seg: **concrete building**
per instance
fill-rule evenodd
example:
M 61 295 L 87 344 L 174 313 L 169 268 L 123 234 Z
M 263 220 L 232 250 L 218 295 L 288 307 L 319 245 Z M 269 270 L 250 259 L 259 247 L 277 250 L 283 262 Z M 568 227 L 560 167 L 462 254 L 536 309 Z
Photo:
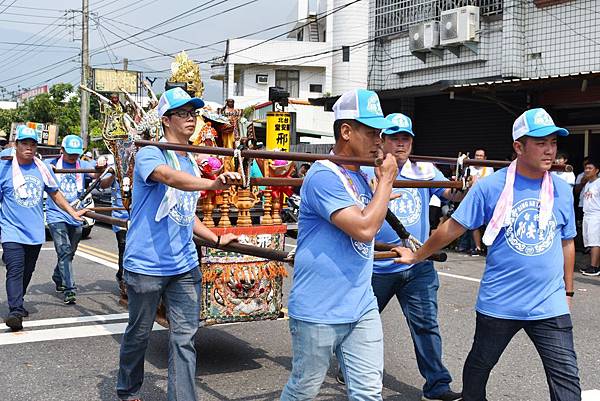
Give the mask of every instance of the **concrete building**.
M 212 66 L 211 78 L 223 81 L 223 99 L 234 98 L 237 107 L 244 107 L 263 103 L 268 100 L 268 91 L 271 86 L 284 87 L 290 94 L 290 98 L 303 100 L 337 95 L 354 88 L 367 86 L 368 26 L 368 1 L 360 1 L 353 4 L 351 0 L 296 0 L 291 20 L 297 19 L 286 38 L 273 40 L 239 39 L 228 40 L 224 57 Z M 323 108 L 299 103 L 290 104 L 289 111 L 297 113 L 297 132 L 307 137 L 332 136 L 333 113 L 324 113 Z
M 476 148 L 483 147 L 493 158 L 506 158 L 511 152 L 511 127 L 515 117 L 528 108 L 545 107 L 560 125 L 568 127 L 573 135 L 559 142 L 559 148 L 570 153 L 570 161 L 578 170 L 584 155 L 600 152 L 600 26 L 596 23 L 600 8 L 600 2 L 593 0 L 375 0 L 370 2 L 369 21 L 369 88 L 379 92 L 385 113 L 400 111 L 413 117 L 417 137 L 415 153 L 453 156 L 460 151 L 473 153 Z

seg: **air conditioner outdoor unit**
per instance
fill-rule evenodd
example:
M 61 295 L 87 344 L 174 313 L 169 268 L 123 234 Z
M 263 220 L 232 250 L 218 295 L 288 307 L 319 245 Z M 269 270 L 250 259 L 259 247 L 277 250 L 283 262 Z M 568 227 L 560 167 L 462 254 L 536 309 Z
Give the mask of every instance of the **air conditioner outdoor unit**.
M 409 27 L 409 50 L 417 57 L 425 62 L 426 56 L 427 55 L 422 53 L 432 52 L 441 58 L 442 54 L 438 49 L 440 37 L 439 28 L 439 21 L 428 21 Z
M 479 41 L 480 16 L 479 7 L 473 6 L 466 6 L 444 11 L 441 12 L 440 33 L 440 45 L 445 46 L 452 46 L 467 45 Z
M 430 22 L 425 22 L 409 27 L 409 48 L 411 52 L 428 52 L 433 48 L 439 46 L 439 21 L 428 21 Z
M 257 74 L 256 77 L 256 83 L 261 84 L 268 84 L 268 75 L 266 74 Z

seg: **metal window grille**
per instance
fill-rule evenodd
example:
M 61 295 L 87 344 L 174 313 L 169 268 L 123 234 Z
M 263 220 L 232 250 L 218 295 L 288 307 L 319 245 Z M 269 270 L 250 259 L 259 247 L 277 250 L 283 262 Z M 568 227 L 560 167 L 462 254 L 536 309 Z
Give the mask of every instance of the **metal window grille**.
M 408 31 L 409 26 L 422 22 L 439 19 L 441 11 L 469 5 L 480 6 L 481 15 L 490 15 L 501 14 L 503 10 L 503 0 L 375 0 L 375 15 L 374 36 L 377 38 Z

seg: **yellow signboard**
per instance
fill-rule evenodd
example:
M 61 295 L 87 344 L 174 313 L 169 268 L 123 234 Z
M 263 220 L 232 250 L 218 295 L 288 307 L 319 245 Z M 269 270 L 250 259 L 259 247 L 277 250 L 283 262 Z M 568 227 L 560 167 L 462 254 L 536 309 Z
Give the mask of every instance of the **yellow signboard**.
M 119 92 L 126 91 L 132 94 L 137 93 L 138 89 L 138 72 L 134 71 L 117 70 L 107 69 L 94 69 L 94 90 L 98 92 Z
M 273 150 L 277 149 L 285 151 L 290 151 L 291 127 L 291 117 L 289 112 L 267 112 L 267 137 L 266 144 L 267 150 Z

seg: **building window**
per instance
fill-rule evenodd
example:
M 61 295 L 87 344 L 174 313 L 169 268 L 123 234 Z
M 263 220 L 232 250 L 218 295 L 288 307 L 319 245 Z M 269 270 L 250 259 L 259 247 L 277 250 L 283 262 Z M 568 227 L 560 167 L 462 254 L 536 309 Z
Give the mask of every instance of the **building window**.
M 310 84 L 309 87 L 309 91 L 312 92 L 318 93 L 322 93 L 322 84 Z
M 275 79 L 275 85 L 284 89 L 289 92 L 290 97 L 295 98 L 299 97 L 299 70 L 276 70 Z
M 342 46 L 342 61 L 345 62 L 349 62 L 350 60 L 350 47 L 348 46 Z
M 304 31 L 305 30 L 301 29 L 297 32 L 297 41 L 303 41 L 304 35 Z

